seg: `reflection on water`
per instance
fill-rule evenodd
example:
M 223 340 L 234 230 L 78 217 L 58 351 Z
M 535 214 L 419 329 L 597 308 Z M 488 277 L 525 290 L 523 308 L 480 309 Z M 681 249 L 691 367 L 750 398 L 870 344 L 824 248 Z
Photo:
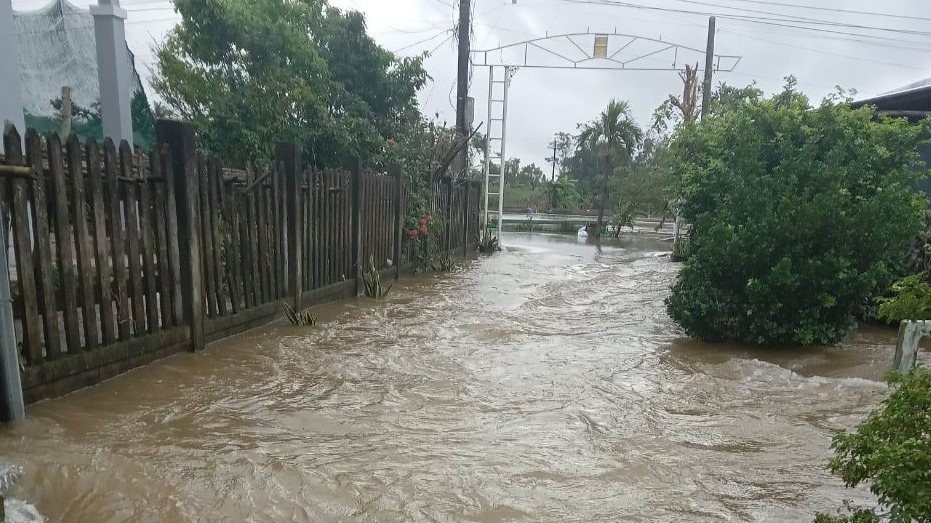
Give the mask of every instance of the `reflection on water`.
M 890 361 L 894 332 L 874 330 L 859 333 L 841 348 L 772 350 L 702 344 L 684 339 L 664 312 L 663 300 L 678 268 L 663 255 L 670 245 L 641 236 L 599 248 L 572 238 L 511 233 L 508 252 L 463 264 L 451 274 L 399 282 L 385 302 L 358 300 L 318 308 L 321 326 L 309 330 L 275 325 L 210 347 L 204 353 L 180 355 L 67 397 L 31 407 L 26 422 L 0 431 L 0 454 L 25 469 L 15 494 L 32 502 L 53 521 L 105 522 L 246 521 L 810 521 L 814 511 L 832 509 L 843 499 L 870 500 L 866 490 L 848 491 L 824 470 L 832 431 L 854 425 L 885 396 L 882 375 Z

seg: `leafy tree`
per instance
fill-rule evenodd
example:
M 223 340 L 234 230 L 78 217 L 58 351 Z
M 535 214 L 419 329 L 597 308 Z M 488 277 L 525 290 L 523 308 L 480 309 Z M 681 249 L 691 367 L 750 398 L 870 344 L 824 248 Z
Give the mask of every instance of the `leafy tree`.
M 572 209 L 577 207 L 581 198 L 575 186 L 575 181 L 567 176 L 559 176 L 555 181 L 549 182 L 544 182 L 549 202 L 551 209 Z
M 543 179 L 543 170 L 534 163 L 532 163 L 521 168 L 518 174 L 517 179 L 518 183 L 526 184 L 533 188 Z
M 931 288 L 921 275 L 914 274 L 903 278 L 892 285 L 893 296 L 879 300 L 878 318 L 890 323 L 897 323 L 903 320 L 924 320 L 931 319 Z
M 665 149 L 661 149 L 652 155 L 639 158 L 629 169 L 619 170 L 614 179 L 616 199 L 613 222 L 617 227 L 614 234 L 619 235 L 621 226 L 632 226 L 635 218 L 640 215 L 666 216 L 670 211 L 671 203 L 675 197 L 675 184 L 669 170 L 663 160 Z
M 587 125 L 579 135 L 579 146 L 587 148 L 603 159 L 600 206 L 596 230 L 601 230 L 604 222 L 604 215 L 608 197 L 609 185 L 608 180 L 611 173 L 620 165 L 629 162 L 642 139 L 642 131 L 633 120 L 629 105 L 626 101 L 612 100 L 600 117 Z
M 849 514 L 835 516 L 820 514 L 815 518 L 815 523 L 869 523 L 887 521 L 894 523 L 931 522 L 931 371 L 918 366 L 908 374 L 893 376 L 892 383 L 895 389 L 888 399 L 851 433 L 840 433 L 835 436 L 832 444 L 835 454 L 829 465 L 830 470 L 841 477 L 849 488 L 869 483 L 871 492 L 878 497 L 880 509 L 848 507 Z
M 357 12 L 346 13 L 329 6 L 326 0 L 179 0 L 174 3 L 182 19 L 158 49 L 154 86 L 172 112 L 196 125 L 202 145 L 231 162 L 241 164 L 252 158 L 270 158 L 277 140 L 302 142 L 307 160 L 321 166 L 341 165 L 351 154 L 370 164 L 383 152 L 385 141 L 400 130 L 424 123 L 416 106 L 415 93 L 427 79 L 420 59 L 399 59 L 377 46 L 365 32 L 365 19 Z
M 668 313 L 692 336 L 707 340 L 734 339 L 754 343 L 832 344 L 842 338 L 853 325 L 853 310 L 874 294 L 917 233 L 927 201 L 914 190 L 919 175 L 917 146 L 925 140 L 928 126 L 878 116 L 869 108 L 853 110 L 846 105 L 826 102 L 815 108 L 790 87 L 770 100 L 741 102 L 740 108 L 682 128 L 669 149 L 672 174 L 680 181 L 683 198 L 682 215 L 690 224 L 690 254 L 667 301 Z

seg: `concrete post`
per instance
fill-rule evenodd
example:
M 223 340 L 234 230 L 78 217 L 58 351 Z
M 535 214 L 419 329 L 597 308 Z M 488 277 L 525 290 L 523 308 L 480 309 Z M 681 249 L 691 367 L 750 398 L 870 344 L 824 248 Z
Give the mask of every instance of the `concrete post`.
M 13 13 L 11 0 L 0 0 L 0 47 L 3 51 L 0 55 L 0 71 L 4 72 L 0 77 L 0 130 L 5 129 L 7 123 L 16 127 L 21 134 L 25 135 L 24 110 L 20 74 L 20 67 L 17 38 L 13 33 Z M 0 151 L 4 146 L 0 143 Z
M 0 421 L 8 422 L 17 420 L 24 416 L 24 403 L 19 364 L 19 351 L 16 343 L 8 263 L 7 233 L 9 225 L 8 214 L 8 209 L 0 209 L 0 396 Z
M 917 321 L 905 320 L 900 323 L 900 326 L 894 358 L 893 366 L 893 370 L 903 373 L 909 372 L 917 363 L 918 345 L 922 338 L 931 335 L 931 321 Z
M 133 133 L 131 115 L 131 104 L 132 100 L 130 63 L 125 38 L 124 22 L 126 18 L 126 11 L 119 7 L 119 0 L 99 0 L 99 5 L 89 7 L 94 19 L 101 113 L 104 136 L 112 138 L 117 144 L 121 139 L 133 144 Z

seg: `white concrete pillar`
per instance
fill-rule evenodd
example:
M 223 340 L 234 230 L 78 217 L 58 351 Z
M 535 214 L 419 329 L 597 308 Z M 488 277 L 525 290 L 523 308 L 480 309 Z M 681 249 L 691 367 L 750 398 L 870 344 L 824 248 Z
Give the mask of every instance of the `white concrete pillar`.
M 126 18 L 126 11 L 119 7 L 119 0 L 99 0 L 99 5 L 90 6 L 90 11 L 94 18 L 102 124 L 104 137 L 111 137 L 117 144 L 122 138 L 133 144 L 133 135 L 131 115 L 131 103 L 132 99 L 130 62 L 126 45 L 124 22 Z
M 4 50 L 0 54 L 0 102 L 0 133 L 5 127 L 7 122 L 17 127 L 21 135 L 25 135 L 24 110 L 20 74 L 19 56 L 16 38 L 13 33 L 13 13 L 11 0 L 0 0 L 0 49 Z M 0 143 L 0 151 L 4 144 Z

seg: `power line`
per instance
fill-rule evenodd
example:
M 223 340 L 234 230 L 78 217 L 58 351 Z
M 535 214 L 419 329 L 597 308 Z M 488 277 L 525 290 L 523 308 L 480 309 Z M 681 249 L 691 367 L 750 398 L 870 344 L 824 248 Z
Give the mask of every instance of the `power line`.
M 428 42 L 435 39 L 444 34 L 453 32 L 451 29 L 444 29 L 430 37 L 424 39 L 405 46 L 396 50 L 392 51 L 393 54 L 397 54 L 401 52 L 411 48 Z
M 785 7 L 814 10 L 828 12 L 832 12 L 848 14 L 863 15 L 907 20 L 926 21 L 931 21 L 931 18 L 925 17 L 906 15 L 902 15 L 878 12 L 862 11 L 797 4 L 756 0 L 727 0 L 727 1 Z
M 802 25 L 797 25 L 799 22 L 790 18 L 772 18 L 702 11 L 634 4 L 615 0 L 555 0 L 559 2 L 604 6 L 682 14 L 706 16 L 712 15 L 724 19 L 758 24 L 792 28 L 820 33 L 859 37 L 882 41 L 889 41 L 914 45 L 923 45 L 923 42 L 854 32 L 833 30 Z M 931 36 L 931 33 L 914 32 L 911 34 Z
M 780 17 L 786 17 L 802 22 L 819 25 L 825 25 L 839 27 L 847 27 L 857 29 L 862 29 L 900 34 L 912 34 L 922 36 L 931 36 L 929 32 L 873 26 L 862 25 L 797 16 L 786 13 L 782 13 L 729 6 L 698 0 L 674 0 L 679 2 L 710 7 L 728 9 L 745 12 Z
M 854 60 L 874 63 L 882 65 L 894 66 L 911 69 L 931 70 L 931 68 L 920 67 L 913 64 L 904 64 L 884 61 L 849 55 L 801 46 L 780 41 L 766 39 L 755 36 L 729 30 L 721 30 L 721 32 L 728 33 L 747 38 L 760 41 L 819 53 Z

